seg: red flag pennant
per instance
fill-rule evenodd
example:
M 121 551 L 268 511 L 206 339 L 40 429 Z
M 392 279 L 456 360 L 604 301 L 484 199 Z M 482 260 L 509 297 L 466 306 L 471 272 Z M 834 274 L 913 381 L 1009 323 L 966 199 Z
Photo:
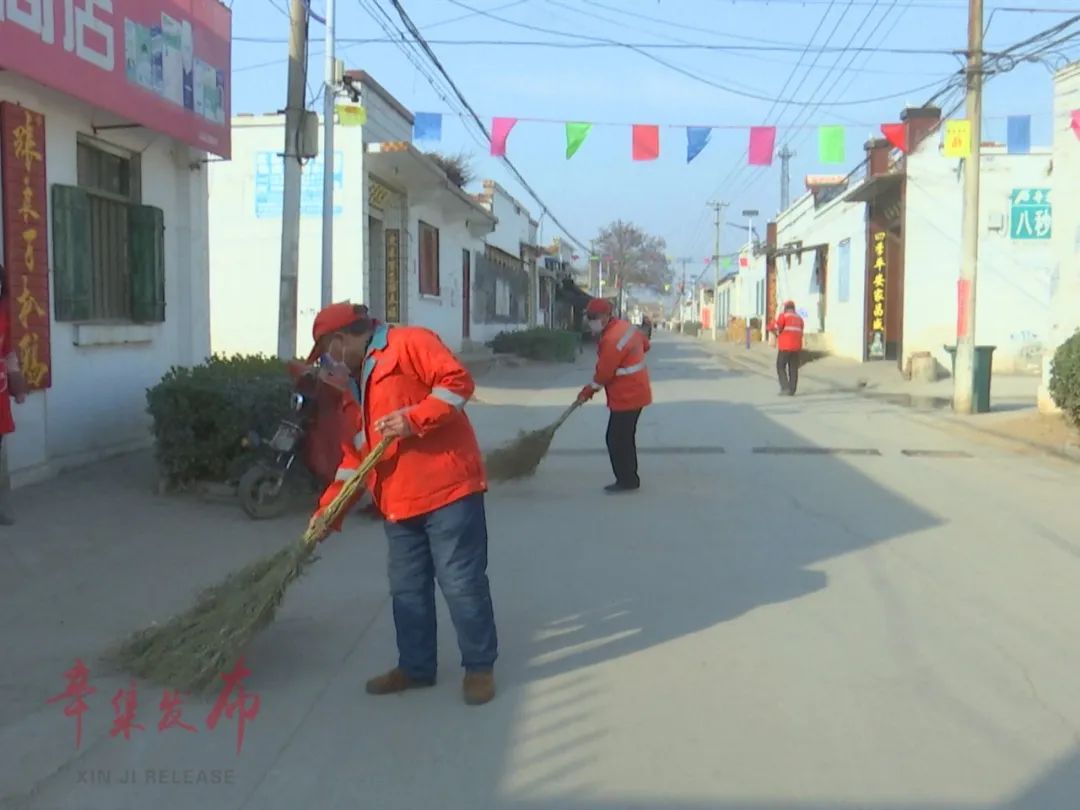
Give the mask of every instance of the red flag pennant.
M 895 147 L 906 153 L 908 150 L 906 125 L 902 123 L 894 123 L 892 124 L 881 124 L 881 130 L 886 139 Z
M 751 127 L 750 132 L 749 155 L 749 165 L 770 166 L 773 161 L 776 133 L 776 127 Z
M 659 127 L 654 125 L 632 125 L 632 157 L 634 161 L 648 161 L 657 159 L 660 153 L 659 134 Z
M 1078 138 L 1080 138 L 1080 109 L 1071 111 L 1071 127 Z

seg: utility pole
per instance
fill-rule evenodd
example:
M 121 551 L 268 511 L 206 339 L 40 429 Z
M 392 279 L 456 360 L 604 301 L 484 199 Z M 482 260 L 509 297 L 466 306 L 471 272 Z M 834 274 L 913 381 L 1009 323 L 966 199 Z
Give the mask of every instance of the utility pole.
M 714 274 L 714 288 L 711 336 L 714 342 L 718 339 L 719 291 L 720 277 L 720 261 L 722 218 L 723 211 L 730 204 L 722 202 L 713 202 L 709 204 L 715 209 L 715 247 L 713 256 Z
M 781 210 L 786 211 L 790 204 L 790 160 L 797 155 L 786 144 L 779 153 L 778 156 L 781 162 Z
M 680 332 L 684 319 L 683 315 L 686 301 L 686 284 L 687 274 L 686 267 L 693 259 L 683 257 L 678 260 L 682 267 L 682 281 L 680 286 L 679 303 L 679 314 Z
M 983 46 L 983 0 L 969 0 L 966 116 L 970 123 L 971 151 L 965 166 L 962 263 L 958 283 L 958 321 L 954 381 L 953 408 L 958 413 L 969 414 L 973 413 L 977 266 L 978 262 L 979 206 L 981 159 L 981 138 Z
M 304 0 L 290 0 L 290 35 L 284 154 L 284 169 L 278 331 L 278 357 L 289 360 L 296 358 L 296 349 L 301 178 L 300 136 L 305 110 L 305 79 L 307 12 Z
M 325 31 L 324 120 L 324 158 L 322 236 L 321 297 L 321 306 L 325 307 L 333 303 L 334 181 L 335 163 L 334 144 L 336 110 L 337 64 L 335 46 L 335 0 L 326 0 Z

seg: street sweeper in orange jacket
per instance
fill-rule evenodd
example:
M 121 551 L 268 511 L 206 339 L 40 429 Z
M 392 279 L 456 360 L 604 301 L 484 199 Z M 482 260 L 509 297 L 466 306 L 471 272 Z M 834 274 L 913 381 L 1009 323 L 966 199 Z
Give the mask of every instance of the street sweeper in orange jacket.
M 652 403 L 651 385 L 645 359 L 651 345 L 648 337 L 630 322 L 613 317 L 611 302 L 603 299 L 594 299 L 587 304 L 586 315 L 591 333 L 598 335 L 598 358 L 592 382 L 584 387 L 577 398 L 585 403 L 603 388 L 606 392 L 607 402 L 610 412 L 606 438 L 610 461 L 616 480 L 604 490 L 610 494 L 630 492 L 640 488 L 636 443 L 636 429 L 642 410 Z
M 381 695 L 434 685 L 436 675 L 436 623 L 434 580 L 438 579 L 456 629 L 465 675 L 463 690 L 467 704 L 487 703 L 495 694 L 493 669 L 497 654 L 497 639 L 487 572 L 487 533 L 484 497 L 487 487 L 482 455 L 472 426 L 464 410 L 475 389 L 472 377 L 434 332 L 418 327 L 392 327 L 369 318 L 365 308 L 339 302 L 320 311 L 312 328 L 315 345 L 308 363 L 322 359 L 326 377 L 338 384 L 348 435 L 342 437 L 343 460 L 337 476 L 320 499 L 320 510 L 330 503 L 370 450 L 386 437 L 395 439 L 366 482 L 384 519 L 389 545 L 389 574 L 399 657 L 397 667 L 367 683 L 367 692 Z

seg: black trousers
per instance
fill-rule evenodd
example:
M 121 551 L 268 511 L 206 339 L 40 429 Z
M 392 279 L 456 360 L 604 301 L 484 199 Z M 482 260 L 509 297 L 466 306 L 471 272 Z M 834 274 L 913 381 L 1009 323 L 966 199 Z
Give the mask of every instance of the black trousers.
M 777 355 L 777 373 L 781 391 L 786 393 L 795 394 L 798 382 L 798 374 L 801 351 L 779 351 Z
M 640 486 L 636 442 L 636 431 L 641 409 L 629 411 L 611 411 L 606 435 L 606 441 L 612 468 L 617 482 L 620 486 L 635 489 Z

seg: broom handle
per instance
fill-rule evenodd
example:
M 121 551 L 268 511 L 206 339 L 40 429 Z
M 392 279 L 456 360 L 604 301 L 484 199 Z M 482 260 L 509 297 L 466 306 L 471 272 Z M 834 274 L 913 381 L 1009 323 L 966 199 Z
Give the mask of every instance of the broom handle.
M 575 400 L 575 402 L 568 408 L 565 411 L 556 422 L 551 425 L 550 430 L 553 432 L 560 428 L 574 412 L 576 410 L 583 404 L 579 401 Z
M 359 466 L 349 479 L 345 481 L 340 491 L 326 508 L 319 514 L 319 520 L 312 524 L 305 533 L 303 539 L 303 544 L 309 546 L 314 545 L 314 538 L 326 527 L 333 523 L 344 510 L 355 495 L 363 486 L 364 480 L 381 458 L 394 439 L 390 437 L 384 437 L 380 442 L 363 460 Z

